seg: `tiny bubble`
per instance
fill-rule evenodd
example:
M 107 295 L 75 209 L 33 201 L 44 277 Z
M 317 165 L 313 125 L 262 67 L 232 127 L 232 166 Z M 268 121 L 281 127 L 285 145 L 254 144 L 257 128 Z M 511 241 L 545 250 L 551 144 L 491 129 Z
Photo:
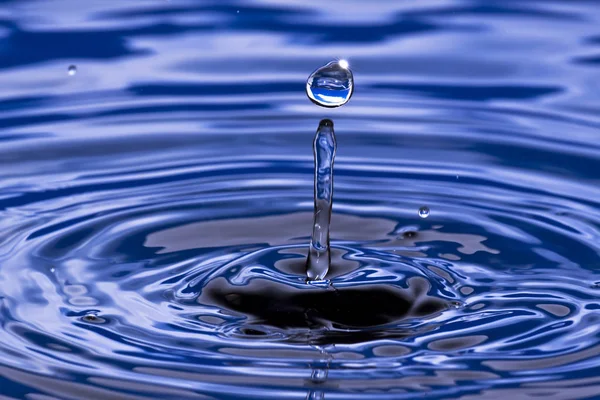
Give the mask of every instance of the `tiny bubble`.
M 77 67 L 74 65 L 72 65 L 68 67 L 68 72 L 69 76 L 74 76 L 77 72 Z
M 427 218 L 430 214 L 430 210 L 428 207 L 424 206 L 419 209 L 418 213 L 421 218 Z
M 50 267 L 50 272 L 53 273 L 55 272 L 55 268 L 53 266 L 51 269 Z

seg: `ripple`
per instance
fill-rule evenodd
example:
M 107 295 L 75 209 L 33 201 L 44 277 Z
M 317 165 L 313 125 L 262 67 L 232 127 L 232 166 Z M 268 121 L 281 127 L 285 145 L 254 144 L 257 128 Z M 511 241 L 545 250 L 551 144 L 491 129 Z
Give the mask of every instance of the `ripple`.
M 557 398 L 594 396 L 597 392 L 600 194 L 596 172 L 600 166 L 598 99 L 595 70 L 598 12 L 589 2 L 476 5 L 432 0 L 418 5 L 351 2 L 343 11 L 321 2 L 260 0 L 243 6 L 227 2 L 215 6 L 181 3 L 100 4 L 72 7 L 57 3 L 43 11 L 15 2 L 3 2 L 0 26 L 0 82 L 3 86 L 0 149 L 0 384 L 12 397 L 125 398 L 222 398 L 252 396 L 259 398 L 391 399 L 416 397 L 470 398 L 557 393 Z M 305 101 L 303 90 L 307 72 L 335 57 L 349 58 L 357 80 L 352 104 L 333 112 L 338 138 L 332 230 L 332 266 L 325 285 L 305 285 L 303 272 L 312 218 L 312 136 L 323 113 Z M 76 80 L 64 73 L 67 65 L 78 65 Z M 424 205 L 433 210 L 425 220 L 416 211 Z
M 22 194 L 20 202 L 6 209 L 17 224 L 30 223 L 29 232 L 3 256 L 3 277 L 0 282 L 12 329 L 10 345 L 39 361 L 43 353 L 16 345 L 29 336 L 60 332 L 52 349 L 77 347 L 76 356 L 97 368 L 108 362 L 116 380 L 124 365 L 137 366 L 130 379 L 140 380 L 156 362 L 176 368 L 199 362 L 220 363 L 221 348 L 228 347 L 226 364 L 271 362 L 276 351 L 328 346 L 332 370 L 348 365 L 378 365 L 370 356 L 351 361 L 336 354 L 349 352 L 386 354 L 379 346 L 401 346 L 393 362 L 429 363 L 420 349 L 443 354 L 445 361 L 434 361 L 442 369 L 460 362 L 480 363 L 499 373 L 535 368 L 537 359 L 547 370 L 594 357 L 591 336 L 593 310 L 581 306 L 596 299 L 588 282 L 594 282 L 594 270 L 588 267 L 596 252 L 595 225 L 586 224 L 595 214 L 588 215 L 576 225 L 565 224 L 561 219 L 581 215 L 581 209 L 591 206 L 558 196 L 535 208 L 527 200 L 530 189 L 471 178 L 461 171 L 462 179 L 414 169 L 410 164 L 380 161 L 377 170 L 365 169 L 351 159 L 339 161 L 331 236 L 334 248 L 330 289 L 304 287 L 302 272 L 311 219 L 310 209 L 311 159 L 284 160 L 263 157 L 202 164 L 179 158 L 168 166 L 114 169 L 110 174 L 83 174 L 68 186 L 33 197 L 31 192 Z M 299 374 L 303 356 L 292 352 L 278 359 Z M 554 355 L 567 354 L 564 363 L 547 363 L 544 356 L 530 351 L 546 347 Z M 425 221 L 413 212 L 424 201 L 437 211 Z M 385 198 L 369 189 L 373 181 L 388 182 Z M 559 249 L 579 248 L 577 259 Z M 15 367 L 24 363 L 8 357 L 6 363 Z M 38 315 L 43 307 L 45 318 L 32 320 L 29 315 Z M 377 380 L 365 383 L 364 389 L 382 384 Z M 244 354 L 251 341 L 257 352 Z M 36 212 L 15 214 L 15 210 L 28 208 Z M 277 204 L 269 201 L 277 193 Z

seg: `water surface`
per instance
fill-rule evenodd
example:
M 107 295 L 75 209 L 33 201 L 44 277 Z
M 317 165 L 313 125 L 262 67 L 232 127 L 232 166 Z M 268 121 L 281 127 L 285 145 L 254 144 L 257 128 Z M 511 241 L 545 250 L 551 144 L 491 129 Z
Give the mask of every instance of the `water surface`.
M 600 9 L 595 1 L 424 0 L 420 2 L 283 0 L 216 1 L 156 0 L 116 1 L 18 0 L 0 2 L 0 394 L 8 398 L 223 399 L 362 399 L 593 398 L 600 392 L 600 180 Z M 303 276 L 312 223 L 314 166 L 311 145 L 319 120 L 334 120 L 337 142 L 331 245 L 330 287 L 306 286 Z M 348 60 L 355 77 L 353 100 L 340 109 L 321 109 L 305 98 L 306 77 L 317 68 L 340 58 Z M 427 219 L 418 215 L 422 206 L 430 209 Z

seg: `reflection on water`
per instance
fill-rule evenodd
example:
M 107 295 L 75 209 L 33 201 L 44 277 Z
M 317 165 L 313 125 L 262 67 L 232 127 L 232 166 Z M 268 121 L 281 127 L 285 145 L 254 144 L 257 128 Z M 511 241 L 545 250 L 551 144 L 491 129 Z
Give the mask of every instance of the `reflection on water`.
M 184 0 L 123 2 L 10 0 L 0 2 L 0 299 L 0 393 L 7 398 L 142 399 L 359 399 L 594 398 L 599 391 L 599 311 L 600 196 L 599 97 L 600 11 L 594 1 L 346 1 L 343 5 L 313 0 L 257 0 L 210 3 Z M 314 164 L 310 150 L 317 122 L 327 117 L 335 121 L 338 147 L 331 235 L 330 285 L 305 285 L 304 270 L 312 224 Z M 346 59 L 356 77 L 351 103 L 327 111 L 310 103 L 305 96 L 307 74 L 321 64 Z M 341 86 L 343 101 L 349 99 L 349 86 Z M 420 218 L 420 208 L 428 207 L 427 218 Z

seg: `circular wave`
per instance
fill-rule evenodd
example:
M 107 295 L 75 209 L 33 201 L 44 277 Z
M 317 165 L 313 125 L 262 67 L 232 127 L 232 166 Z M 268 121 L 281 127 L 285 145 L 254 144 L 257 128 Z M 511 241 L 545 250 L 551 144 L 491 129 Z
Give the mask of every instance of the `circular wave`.
M 600 213 L 597 66 L 599 13 L 593 2 L 423 2 L 349 2 L 344 8 L 314 0 L 293 1 L 257 0 L 243 5 L 230 1 L 209 5 L 202 2 L 63 2 L 4 1 L 0 6 L 0 85 L 0 349 L 0 389 L 14 398 L 229 399 L 354 399 L 546 397 L 554 399 L 592 398 L 600 392 L 598 324 Z M 306 285 L 303 273 L 312 220 L 313 163 L 310 144 L 319 119 L 334 119 L 338 141 L 331 239 L 333 249 L 330 285 Z M 304 90 L 307 73 L 337 57 L 349 60 L 356 80 L 353 98 L 345 107 L 324 113 L 306 100 Z
M 275 398 L 279 390 L 337 393 L 387 389 L 374 397 L 388 398 L 396 390 L 409 392 L 429 388 L 439 394 L 464 381 L 486 386 L 514 379 L 545 381 L 546 377 L 573 369 L 583 374 L 594 371 L 590 364 L 599 350 L 592 335 L 587 334 L 597 321 L 597 203 L 567 190 L 570 186 L 559 177 L 544 177 L 544 189 L 533 187 L 531 175 L 506 172 L 506 168 L 477 166 L 477 171 L 439 164 L 432 166 L 390 159 L 369 160 L 340 156 L 336 165 L 332 244 L 334 251 L 330 288 L 305 287 L 302 266 L 310 234 L 312 161 L 307 157 L 243 156 L 190 161 L 183 150 L 168 165 L 129 167 L 93 174 L 81 174 L 68 185 L 50 184 L 3 199 L 5 220 L 10 219 L 13 239 L 2 244 L 2 345 L 9 378 L 35 388 L 32 377 L 63 374 L 72 378 L 85 371 L 93 376 L 80 390 L 105 390 L 160 379 L 161 390 L 188 387 L 216 397 L 248 386 L 253 393 Z M 428 219 L 419 218 L 418 209 L 425 204 L 432 210 Z M 476 365 L 479 372 L 459 372 L 463 364 Z M 67 393 L 80 389 L 65 386 Z M 343 150 L 344 135 L 338 132 Z

